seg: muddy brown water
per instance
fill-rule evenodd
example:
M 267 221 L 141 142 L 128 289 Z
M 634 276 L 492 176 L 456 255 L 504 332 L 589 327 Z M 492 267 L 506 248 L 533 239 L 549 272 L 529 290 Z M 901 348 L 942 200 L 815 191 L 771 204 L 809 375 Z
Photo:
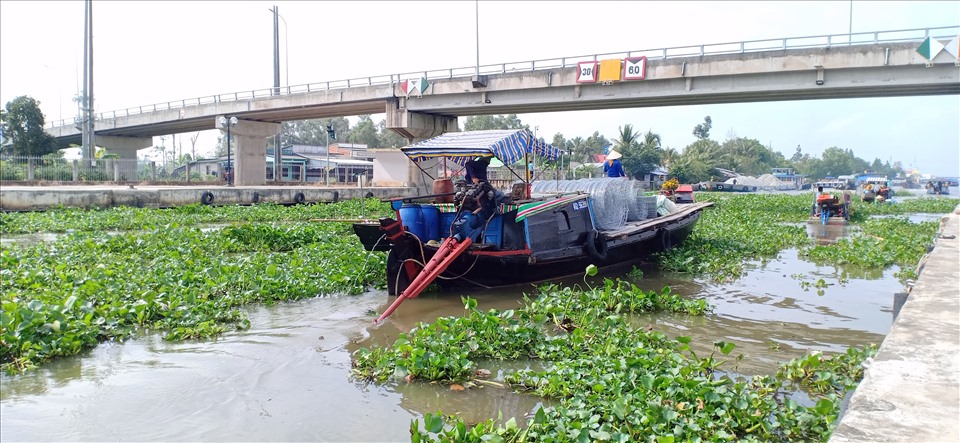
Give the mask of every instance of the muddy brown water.
M 478 299 L 480 310 L 519 308 L 523 293 L 533 293 L 531 285 L 494 290 L 460 291 L 424 295 L 404 303 L 384 324 L 375 327 L 371 321 L 393 300 L 380 290 L 356 296 L 330 297 L 250 308 L 251 329 L 210 341 L 168 342 L 152 332 L 124 343 L 106 343 L 75 357 L 59 359 L 24 375 L 0 377 L 0 441 L 409 441 L 410 420 L 435 411 L 461 415 L 470 423 L 499 415 L 521 419 L 540 405 L 541 399 L 490 386 L 458 392 L 436 384 L 392 382 L 381 386 L 351 379 L 351 353 L 360 347 L 389 344 L 419 321 L 464 313 L 460 295 L 468 294 Z M 743 354 L 742 361 L 731 359 L 723 368 L 744 375 L 773 374 L 778 364 L 812 351 L 841 352 L 849 347 L 881 342 L 892 322 L 893 293 L 903 290 L 892 269 L 868 271 L 812 264 L 792 250 L 784 250 L 776 258 L 748 263 L 745 277 L 725 285 L 677 275 L 659 275 L 652 263 L 640 264 L 646 276 L 633 281 L 644 289 L 660 291 L 665 285 L 686 296 L 707 299 L 715 310 L 703 317 L 660 314 L 639 316 L 636 321 L 672 336 L 689 335 L 698 354 L 709 353 L 717 339 L 737 344 L 732 355 Z M 505 372 L 539 365 L 536 361 L 480 362 L 499 381 Z M 814 283 L 821 278 L 828 284 L 820 293 L 812 286 L 805 290 L 800 281 Z M 605 274 L 625 276 L 630 266 L 604 270 Z M 847 235 L 846 227 L 840 227 L 834 237 Z

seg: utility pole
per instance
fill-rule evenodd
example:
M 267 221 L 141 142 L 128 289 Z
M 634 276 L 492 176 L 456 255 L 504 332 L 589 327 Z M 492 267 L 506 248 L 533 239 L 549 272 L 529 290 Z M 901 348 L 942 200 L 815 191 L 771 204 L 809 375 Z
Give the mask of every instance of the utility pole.
M 278 8 L 275 4 L 273 8 L 273 24 L 274 64 L 273 68 L 274 72 L 274 95 L 279 95 L 280 91 L 279 42 L 279 17 Z M 273 176 L 274 182 L 279 182 L 282 162 L 281 134 L 279 133 L 274 136 L 274 153 Z
M 84 59 L 83 90 L 81 100 L 81 107 L 82 157 L 87 166 L 91 166 L 95 158 L 95 144 L 93 104 L 93 53 L 92 20 L 92 0 L 85 0 L 84 46 Z

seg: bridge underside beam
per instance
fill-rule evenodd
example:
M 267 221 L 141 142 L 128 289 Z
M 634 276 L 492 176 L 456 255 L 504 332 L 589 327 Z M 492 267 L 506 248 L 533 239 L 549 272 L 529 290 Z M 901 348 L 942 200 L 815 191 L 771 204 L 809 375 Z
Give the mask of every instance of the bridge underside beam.
M 412 112 L 400 106 L 407 100 L 394 98 L 387 100 L 386 109 L 386 128 L 392 130 L 408 140 L 408 142 L 413 143 L 437 136 L 447 132 L 455 132 L 459 131 L 457 116 L 440 115 Z

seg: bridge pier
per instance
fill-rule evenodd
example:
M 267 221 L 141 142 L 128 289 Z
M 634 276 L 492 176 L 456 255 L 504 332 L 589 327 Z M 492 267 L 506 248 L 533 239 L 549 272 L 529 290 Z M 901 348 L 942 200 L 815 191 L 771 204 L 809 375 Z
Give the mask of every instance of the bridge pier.
M 386 107 L 386 128 L 392 130 L 407 139 L 410 144 L 422 141 L 449 132 L 459 132 L 458 118 L 454 116 L 437 115 L 414 112 L 408 110 L 402 106 L 403 99 L 392 98 L 387 100 Z M 436 171 L 438 170 L 439 160 L 422 161 L 419 168 L 411 162 L 409 168 L 410 185 L 417 188 L 419 194 L 424 195 L 433 193 L 433 180 L 424 174 L 420 169 L 427 171 L 436 178 Z
M 153 144 L 153 137 L 133 137 L 100 135 L 96 135 L 95 140 L 97 144 L 106 148 L 108 152 L 117 154 L 123 161 L 119 162 L 119 171 L 121 181 L 132 181 L 137 180 L 137 150 L 150 148 Z M 112 169 L 107 172 L 112 180 L 114 171 Z
M 266 138 L 274 136 L 280 132 L 282 126 L 278 123 L 261 122 L 241 119 L 236 125 L 230 128 L 231 137 L 235 137 L 238 142 L 230 144 L 231 154 L 235 156 L 233 160 L 234 174 L 234 185 L 243 186 L 254 186 L 266 184 Z M 215 116 L 216 127 L 226 133 L 226 128 L 219 121 L 219 116 Z

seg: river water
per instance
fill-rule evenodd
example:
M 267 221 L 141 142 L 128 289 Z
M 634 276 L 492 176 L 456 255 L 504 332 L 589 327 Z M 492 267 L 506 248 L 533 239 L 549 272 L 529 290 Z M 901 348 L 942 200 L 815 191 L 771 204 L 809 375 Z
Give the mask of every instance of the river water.
M 380 290 L 356 296 L 329 297 L 250 308 L 251 329 L 229 333 L 214 341 L 167 342 L 153 332 L 123 343 L 105 343 L 81 355 L 57 360 L 27 374 L 0 377 L 0 441 L 409 441 L 410 420 L 429 412 L 459 413 L 470 423 L 498 416 L 521 418 L 537 408 L 540 399 L 491 386 L 454 391 L 439 385 L 401 382 L 378 385 L 351 379 L 351 353 L 360 347 L 392 343 L 400 332 L 410 330 L 418 321 L 463 313 L 460 294 L 477 298 L 480 310 L 518 308 L 524 292 L 533 293 L 530 286 L 493 290 L 426 294 L 404 303 L 384 324 L 375 327 L 371 321 L 393 300 Z M 636 320 L 672 336 L 690 335 L 699 354 L 710 351 L 715 340 L 735 343 L 743 359 L 723 368 L 745 375 L 774 373 L 779 364 L 811 351 L 840 352 L 849 347 L 881 342 L 892 322 L 893 295 L 903 287 L 893 275 L 898 269 L 874 270 L 846 269 L 809 263 L 794 250 L 784 250 L 776 258 L 748 263 L 744 278 L 725 284 L 657 273 L 654 263 L 640 264 L 646 276 L 633 281 L 644 289 L 660 291 L 665 285 L 686 296 L 707 299 L 715 310 L 704 317 L 659 314 L 642 316 Z M 811 226 L 807 230 L 821 241 L 833 241 L 848 234 L 846 226 Z M 481 362 L 498 380 L 505 372 L 538 363 L 536 362 Z M 603 270 L 608 275 L 624 276 L 630 267 Z M 812 284 L 822 278 L 827 285 L 819 289 Z

